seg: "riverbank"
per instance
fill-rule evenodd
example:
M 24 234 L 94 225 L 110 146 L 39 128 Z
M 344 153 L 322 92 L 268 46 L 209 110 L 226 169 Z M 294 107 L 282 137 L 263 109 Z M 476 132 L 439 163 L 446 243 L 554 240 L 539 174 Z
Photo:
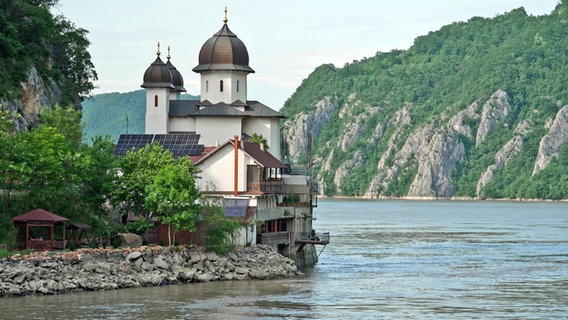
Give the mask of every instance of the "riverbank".
M 405 196 L 401 197 L 387 196 L 376 196 L 378 197 L 362 196 L 358 197 L 352 196 L 334 196 L 330 197 L 319 195 L 319 199 L 325 199 L 352 200 L 394 200 L 417 201 L 486 201 L 484 202 L 493 201 L 516 202 L 568 202 L 568 199 L 543 199 L 521 198 L 490 198 L 468 197 L 433 197 Z
M 193 247 L 149 247 L 114 249 L 81 249 L 76 251 L 54 254 L 46 252 L 42 253 L 34 253 L 28 256 L 16 256 L 0 260 L 0 297 L 33 295 L 38 294 L 46 295 L 85 291 L 112 290 L 123 288 L 157 286 L 184 283 L 230 280 L 266 279 L 294 277 L 302 274 L 297 269 L 294 261 L 279 254 L 267 246 L 257 245 L 249 247 L 242 247 L 222 256 Z

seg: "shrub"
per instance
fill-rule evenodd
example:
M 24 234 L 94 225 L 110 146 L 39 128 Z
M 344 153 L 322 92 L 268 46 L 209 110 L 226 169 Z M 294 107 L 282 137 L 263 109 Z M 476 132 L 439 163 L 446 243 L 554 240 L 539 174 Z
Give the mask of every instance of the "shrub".
M 203 209 L 202 214 L 206 222 L 205 241 L 204 248 L 208 251 L 212 251 L 219 254 L 224 255 L 234 249 L 235 245 L 235 233 L 238 229 L 240 225 L 239 225 L 238 221 L 227 218 L 224 213 L 222 208 L 218 207 L 207 207 Z
M 76 241 L 72 240 L 69 243 L 68 247 L 70 251 L 74 251 L 76 250 L 78 246 Z

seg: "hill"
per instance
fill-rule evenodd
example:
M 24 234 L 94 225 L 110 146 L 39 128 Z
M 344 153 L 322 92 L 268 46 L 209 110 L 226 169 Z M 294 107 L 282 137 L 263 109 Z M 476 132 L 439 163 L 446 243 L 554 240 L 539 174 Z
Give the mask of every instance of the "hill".
M 287 101 L 281 111 L 288 117 L 283 126 L 285 153 L 295 163 L 307 163 L 308 136 L 314 137 L 312 155 L 315 179 L 319 182 L 320 191 L 330 196 L 335 195 L 377 197 L 388 196 L 437 197 L 542 198 L 553 199 L 568 198 L 568 92 L 565 88 L 568 81 L 568 1 L 562 0 L 551 14 L 538 17 L 527 15 L 523 7 L 493 18 L 475 17 L 466 22 L 454 23 L 416 39 L 411 48 L 383 53 L 348 64 L 341 68 L 326 64 L 316 68 Z
M 146 97 L 145 90 L 138 90 L 126 93 L 109 93 L 93 95 L 92 97 L 82 102 L 83 113 L 82 120 L 84 138 L 88 141 L 97 136 L 105 136 L 110 135 L 113 141 L 117 142 L 119 135 L 127 132 L 132 134 L 145 132 L 145 115 Z M 183 94 L 180 99 L 199 99 L 199 97 L 187 94 Z

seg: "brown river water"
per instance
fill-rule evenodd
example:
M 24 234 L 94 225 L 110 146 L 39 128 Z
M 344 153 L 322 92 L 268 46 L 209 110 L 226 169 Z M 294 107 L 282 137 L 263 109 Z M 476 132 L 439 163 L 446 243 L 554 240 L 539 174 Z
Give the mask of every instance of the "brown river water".
M 314 225 L 318 232 L 331 232 L 331 242 L 321 254 L 319 264 L 302 278 L 261 281 L 230 281 L 47 296 L 0 298 L 0 319 L 288 319 L 568 319 L 568 203 L 547 202 L 402 201 L 345 200 L 320 200 Z

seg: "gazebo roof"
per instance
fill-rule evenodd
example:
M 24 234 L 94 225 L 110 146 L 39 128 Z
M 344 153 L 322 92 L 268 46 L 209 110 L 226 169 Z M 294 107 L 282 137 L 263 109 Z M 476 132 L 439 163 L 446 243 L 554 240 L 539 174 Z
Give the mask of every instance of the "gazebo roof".
M 75 222 L 68 226 L 67 229 L 75 229 L 79 230 L 90 229 L 91 227 L 91 226 L 85 223 L 83 223 Z
M 56 223 L 68 221 L 68 219 L 57 215 L 43 209 L 36 209 L 31 211 L 15 217 L 11 218 L 11 221 L 18 222 L 41 221 L 50 221 Z

